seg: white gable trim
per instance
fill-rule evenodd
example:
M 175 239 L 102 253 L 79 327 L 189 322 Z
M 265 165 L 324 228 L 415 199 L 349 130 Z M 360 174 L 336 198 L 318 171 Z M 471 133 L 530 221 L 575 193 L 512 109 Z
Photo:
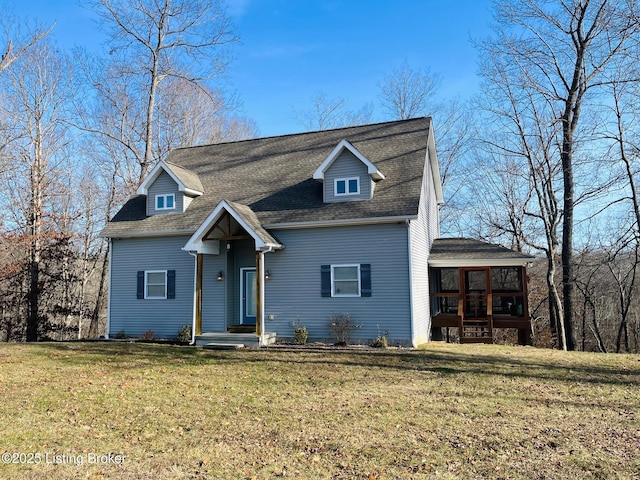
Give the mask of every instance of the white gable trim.
M 435 137 L 433 129 L 433 123 L 431 119 L 429 119 L 429 127 L 427 151 L 427 157 L 431 170 L 436 197 L 436 202 L 440 205 L 445 204 L 444 199 L 442 183 L 436 149 L 435 142 Z
M 345 149 L 352 153 L 357 158 L 367 167 L 368 174 L 375 180 L 383 180 L 385 177 L 379 169 L 361 153 L 349 142 L 345 138 L 339 142 L 339 143 L 313 174 L 313 178 L 317 180 L 324 180 L 325 173 L 326 171 Z
M 282 245 L 265 242 L 243 218 L 235 210 L 226 200 L 221 200 L 212 212 L 190 238 L 182 249 L 189 252 L 210 253 L 207 244 L 212 243 L 209 241 L 203 241 L 202 238 L 213 226 L 225 212 L 229 213 L 255 241 L 255 247 L 256 251 L 262 251 L 282 248 Z
M 198 196 L 203 194 L 203 192 L 186 187 L 182 181 L 178 178 L 168 165 L 166 165 L 164 161 L 160 161 L 152 170 L 143 181 L 137 190 L 137 195 L 147 195 L 149 187 L 154 183 L 163 171 L 167 173 L 175 182 L 178 186 L 179 191 L 189 195 Z

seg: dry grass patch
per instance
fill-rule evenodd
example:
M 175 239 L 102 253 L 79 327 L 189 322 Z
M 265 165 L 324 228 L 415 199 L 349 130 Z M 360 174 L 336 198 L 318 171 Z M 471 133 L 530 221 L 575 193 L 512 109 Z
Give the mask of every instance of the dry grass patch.
M 302 478 L 334 479 L 495 478 L 640 478 L 640 356 L 569 353 L 518 347 L 432 344 L 420 351 L 338 351 L 270 349 L 220 352 L 204 351 L 189 347 L 118 343 L 29 344 L 0 345 L 0 418 L 4 419 L 0 452 L 32 455 L 33 464 L 0 464 L 1 478 L 233 479 Z M 125 456 L 123 462 L 97 457 L 111 453 Z

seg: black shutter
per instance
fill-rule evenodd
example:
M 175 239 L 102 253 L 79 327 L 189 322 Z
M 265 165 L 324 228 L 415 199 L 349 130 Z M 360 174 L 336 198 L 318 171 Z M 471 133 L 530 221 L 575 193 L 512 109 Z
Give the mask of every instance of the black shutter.
M 138 271 L 137 274 L 137 299 L 144 299 L 144 290 L 145 272 L 143 271 Z
M 361 297 L 372 297 L 371 282 L 371 264 L 360 264 L 361 288 Z
M 321 265 L 321 297 L 331 297 L 331 265 Z
M 170 299 L 175 299 L 175 270 L 168 270 L 167 273 L 167 298 Z

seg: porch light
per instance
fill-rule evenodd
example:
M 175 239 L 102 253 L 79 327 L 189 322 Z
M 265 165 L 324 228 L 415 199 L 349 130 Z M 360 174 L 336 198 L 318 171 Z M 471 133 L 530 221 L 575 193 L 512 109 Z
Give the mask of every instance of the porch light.
M 270 280 L 271 279 L 271 275 L 269 270 L 267 270 L 265 274 L 265 278 L 266 280 Z
M 222 281 L 224 278 L 223 272 L 221 271 L 219 271 L 217 276 L 217 280 L 220 281 Z

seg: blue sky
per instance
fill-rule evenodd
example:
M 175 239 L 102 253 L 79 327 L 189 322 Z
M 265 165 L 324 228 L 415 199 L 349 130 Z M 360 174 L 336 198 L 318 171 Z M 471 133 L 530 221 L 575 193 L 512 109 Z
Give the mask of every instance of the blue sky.
M 241 114 L 255 119 L 263 136 L 300 132 L 305 128 L 294 118 L 293 110 L 308 110 L 315 95 L 321 91 L 329 98 L 345 98 L 350 109 L 357 110 L 369 102 L 377 103 L 378 87 L 385 74 L 405 62 L 414 70 L 428 68 L 442 76 L 441 97 L 467 97 L 478 89 L 476 52 L 469 39 L 486 37 L 491 16 L 491 0 L 368 0 L 229 0 L 229 13 L 242 41 L 234 50 L 236 58 L 227 76 L 228 90 L 235 91 L 243 105 Z M 62 48 L 80 45 L 90 49 L 98 48 L 102 39 L 96 32 L 91 13 L 72 0 L 24 0 L 14 8 L 19 17 L 36 17 L 45 24 L 57 21 L 53 36 Z M 379 106 L 375 104 L 373 121 L 385 119 Z

